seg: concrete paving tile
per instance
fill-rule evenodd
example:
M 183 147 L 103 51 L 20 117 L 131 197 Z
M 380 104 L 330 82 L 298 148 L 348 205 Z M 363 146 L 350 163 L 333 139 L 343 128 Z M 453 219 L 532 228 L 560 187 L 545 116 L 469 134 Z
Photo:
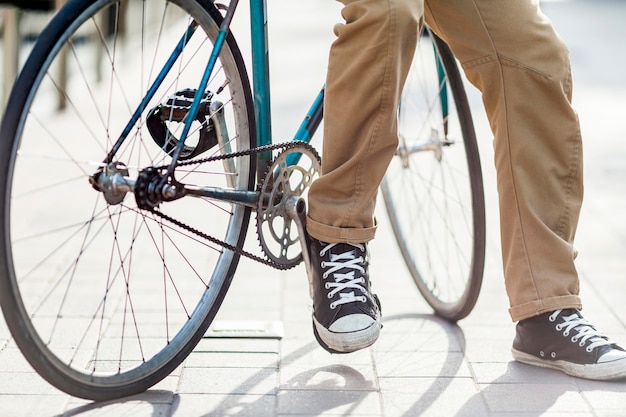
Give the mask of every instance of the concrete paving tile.
M 134 399 L 149 402 L 155 404 L 161 403 L 164 404 L 171 404 L 177 394 L 175 394 L 174 390 L 162 388 L 168 385 L 174 380 L 178 380 L 178 377 L 170 376 L 164 379 L 161 383 L 159 383 L 148 390 L 142 393 L 127 398 L 130 399 Z
M 470 329 L 475 327 L 480 328 L 485 328 L 504 327 L 513 328 L 513 323 L 508 311 L 509 305 L 505 298 L 505 292 L 502 290 L 497 292 L 496 297 L 501 298 L 501 302 L 493 302 L 494 297 L 486 291 L 481 297 L 473 310 L 468 317 L 459 322 L 459 326 L 464 329 Z
M 259 368 L 210 368 L 185 368 L 181 376 L 178 392 L 186 394 L 274 394 L 278 383 L 278 374 L 275 369 Z
M 307 391 L 328 390 L 357 391 L 374 391 L 378 390 L 378 384 L 374 369 L 371 364 L 365 365 L 352 365 L 334 364 L 323 366 L 313 366 L 310 364 L 295 364 L 282 364 L 280 371 L 280 390 L 303 390 Z
M 511 413 L 526 412 L 542 413 L 547 412 L 590 412 L 591 408 L 573 384 L 553 384 L 545 383 L 543 384 L 479 384 L 480 388 L 490 410 L 496 412 L 507 412 Z
M 593 409 L 601 409 L 605 411 L 618 410 L 626 413 L 626 381 L 615 381 L 609 382 L 593 381 L 580 379 L 576 379 L 575 382 L 582 394 L 591 405 Z
M 203 338 L 194 349 L 194 352 L 245 352 L 268 353 L 278 353 L 280 350 L 280 341 L 276 339 L 241 338 Z
M 373 291 L 378 296 L 381 303 L 382 313 L 383 317 L 393 316 L 405 314 L 411 314 L 432 315 L 434 312 L 432 308 L 427 304 L 419 294 L 410 294 L 393 292 L 389 293 L 384 291 Z M 400 290 L 411 291 L 411 288 L 406 285 L 400 285 L 394 282 L 385 282 L 385 285 L 396 285 L 399 287 L 395 290 Z
M 501 384 L 514 383 L 527 384 L 540 383 L 570 384 L 575 385 L 573 378 L 562 372 L 554 370 L 523 364 L 513 361 L 507 363 L 499 362 L 483 362 L 469 363 L 471 368 L 476 382 L 483 384 Z
M 280 283 L 275 279 L 269 279 L 264 281 L 263 275 L 258 277 L 259 281 L 264 282 L 268 285 L 257 289 L 254 285 L 246 285 L 251 281 L 244 273 L 238 272 L 233 282 L 233 286 L 229 291 L 216 317 L 216 320 L 249 320 L 251 308 L 255 310 L 254 319 L 259 320 L 274 320 L 280 317 L 281 304 L 280 295 Z M 240 285 L 235 284 L 236 281 L 243 281 L 238 283 Z M 246 305 L 245 310 L 240 306 Z
M 470 334 L 467 335 L 465 351 L 465 355 L 468 361 L 473 363 L 478 362 L 502 362 L 507 363 L 512 360 L 511 349 L 513 339 L 504 334 L 494 329 L 494 332 L 491 338 L 483 338 L 481 337 L 475 338 Z
M 387 314 L 383 316 L 383 323 L 385 332 L 390 333 L 407 333 L 405 332 L 428 334 L 447 332 L 453 333 L 458 331 L 458 327 L 451 323 L 432 314 L 407 313 L 393 315 Z
M 546 417 L 600 417 L 594 412 L 576 412 L 570 411 L 568 412 L 539 412 L 541 413 L 533 412 L 504 412 L 502 413 L 498 412 L 489 414 L 489 417 L 539 417 L 537 416 Z
M 294 315 L 293 314 L 289 314 L 290 319 L 283 321 L 284 328 L 285 334 L 285 338 L 294 339 L 301 339 L 306 341 L 310 341 L 315 340 L 313 334 L 311 314 L 312 314 L 312 309 L 301 315 L 301 317 L 297 319 L 293 319 Z
M 481 324 L 473 323 L 475 324 L 468 324 L 465 320 L 460 323 L 459 327 L 464 336 L 465 340 L 480 341 L 485 340 L 489 341 L 494 339 L 499 340 L 506 340 L 512 343 L 515 335 L 515 324 L 507 318 L 507 319 L 497 323 Z
M 0 350 L 0 369 L 4 372 L 16 372 L 20 371 L 25 372 L 33 372 L 32 368 L 18 348 L 14 344 L 12 347 L 8 347 L 4 349 Z
M 283 340 L 281 348 L 281 364 L 293 364 L 314 366 L 318 366 L 322 364 L 330 365 L 334 364 L 355 365 L 372 365 L 372 356 L 370 348 L 347 354 L 332 354 L 323 349 L 315 340 L 310 342 L 299 340 Z
M 373 291 L 380 299 L 383 317 L 394 316 L 404 314 L 410 314 L 431 315 L 435 312 L 425 301 L 421 295 L 412 289 L 416 286 L 411 282 L 404 283 L 391 280 L 379 279 L 387 287 L 393 287 L 393 290 L 377 290 L 373 286 Z
M 214 366 L 234 368 L 267 368 L 278 369 L 278 353 L 254 353 L 250 352 L 246 353 L 238 352 L 198 352 L 194 351 L 188 357 L 185 362 L 185 368 L 201 367 L 205 368 Z
M 71 417 L 75 416 L 86 417 L 104 417 L 108 416 L 125 417 L 169 417 L 171 410 L 171 404 L 163 403 L 152 403 L 148 401 L 130 400 L 122 400 L 122 401 L 98 403 L 91 403 L 83 405 L 71 406 L 62 414 L 62 417 Z
M 427 416 L 436 416 L 475 417 L 488 415 L 487 407 L 477 387 L 471 378 L 380 378 L 381 393 L 383 400 L 384 415 L 387 417 L 414 416 L 422 415 Z
M 81 416 L 85 415 L 92 416 L 134 415 L 136 413 L 141 416 L 149 416 L 150 410 L 154 410 L 153 413 L 160 416 L 168 416 L 170 407 L 174 402 L 176 395 L 172 390 L 165 390 L 154 387 L 146 392 L 116 400 L 101 402 L 94 402 L 85 399 L 70 397 L 65 410 L 63 417 L 77 416 Z
M 311 321 L 311 317 L 313 309 L 312 305 L 312 301 L 308 293 L 308 287 L 297 291 L 289 290 L 285 290 L 284 295 L 285 300 L 282 303 L 282 316 L 285 321 L 291 320 L 298 321 Z
M 277 320 L 280 316 L 280 308 L 275 301 L 273 306 L 268 300 L 267 305 L 261 305 L 252 303 L 251 299 L 241 298 L 243 299 L 233 300 L 231 305 L 226 305 L 220 308 L 220 311 L 214 320 L 251 320 L 250 311 L 254 311 L 254 318 L 257 320 Z M 240 306 L 246 306 L 245 310 Z
M 31 371 L 32 372 L 0 372 L 0 393 L 5 394 L 47 395 L 61 394 L 61 392 L 49 384 L 37 374 Z
M 335 415 L 350 416 L 354 415 L 373 416 L 382 416 L 379 393 L 377 392 L 336 390 L 332 391 L 315 391 L 281 390 L 278 394 L 278 413 L 280 416 L 287 415 Z
M 177 391 L 180 379 L 180 375 L 176 375 L 170 374 L 161 381 L 152 387 L 148 392 L 152 391 L 167 392 L 173 393 Z
M 68 401 L 69 396 L 61 395 L 41 395 L 19 394 L 9 394 L 1 390 L 0 399 L 0 415 L 4 417 L 38 417 L 56 415 L 62 414 Z
M 434 351 L 451 351 L 462 352 L 464 349 L 464 339 L 462 334 L 459 329 L 450 325 L 443 325 L 428 323 L 428 320 L 418 320 L 414 321 L 422 321 L 423 326 L 408 320 L 401 320 L 397 323 L 389 322 L 392 324 L 385 323 L 379 339 L 373 347 L 376 352 L 392 351 L 419 351 L 423 352 Z M 406 324 L 407 328 L 402 332 L 402 324 Z
M 224 417 L 228 416 L 247 417 L 272 417 L 276 416 L 276 404 L 277 400 L 275 395 L 260 395 L 204 394 L 200 395 L 194 394 L 179 394 L 176 398 L 168 417 Z
M 624 415 L 624 411 L 622 410 L 612 410 L 594 409 L 593 417 L 623 417 Z
M 322 412 L 318 414 L 313 415 L 311 414 L 280 414 L 280 417 L 327 417 L 336 416 L 338 415 L 336 411 L 330 410 L 332 411 L 326 412 Z M 369 414 L 360 414 L 350 413 L 350 417 L 370 417 L 373 415 Z
M 0 336 L 0 340 L 3 339 L 4 335 L 8 335 L 9 333 L 8 327 L 7 326 L 6 321 L 4 318 L 4 316 L 3 315 L 1 320 L 0 318 Z
M 375 360 L 378 377 L 470 377 L 471 374 L 466 362 L 462 353 L 456 352 L 375 352 L 374 356 Z

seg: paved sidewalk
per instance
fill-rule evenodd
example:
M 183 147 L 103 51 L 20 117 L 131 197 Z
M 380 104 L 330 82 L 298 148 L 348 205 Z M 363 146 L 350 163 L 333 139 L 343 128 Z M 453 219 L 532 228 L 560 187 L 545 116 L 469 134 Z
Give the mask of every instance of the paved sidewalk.
M 385 327 L 375 347 L 351 355 L 331 355 L 319 348 L 312 335 L 308 289 L 303 266 L 283 273 L 243 260 L 217 321 L 229 325 L 253 319 L 283 325 L 283 338 L 204 338 L 182 367 L 145 394 L 113 402 L 93 403 L 67 396 L 48 385 L 30 368 L 11 341 L 4 322 L 0 322 L 0 417 L 102 416 L 163 417 L 237 416 L 242 417 L 287 416 L 485 416 L 614 417 L 626 415 L 626 383 L 601 383 L 572 378 L 558 372 L 514 363 L 509 355 L 514 329 L 508 315 L 500 261 L 491 136 L 476 93 L 472 93 L 485 173 L 488 219 L 488 249 L 484 285 L 476 310 L 456 326 L 434 317 L 407 274 L 382 210 L 378 238 L 371 244 L 373 284 L 382 301 Z M 626 39 L 623 23 L 626 7 L 622 2 L 598 0 L 546 3 L 545 10 L 570 45 L 576 80 L 575 99 L 582 123 L 586 152 L 586 197 L 577 238 L 582 291 L 586 316 L 612 337 L 626 345 L 626 220 L 626 131 L 623 122 L 626 111 L 626 81 L 622 78 L 626 55 L 619 41 Z M 272 50 L 286 55 L 273 61 L 275 80 L 285 80 L 292 71 L 311 78 L 310 92 L 297 90 L 287 82 L 276 86 L 274 103 L 276 137 L 289 136 L 297 126 L 285 122 L 302 113 L 323 81 L 326 48 L 331 39 L 330 24 L 339 19 L 332 1 L 307 1 L 271 0 Z M 311 56 L 302 55 L 302 46 L 311 52 Z M 315 18 L 300 22 L 302 15 Z M 296 51 L 295 37 L 302 39 Z M 255 242 L 252 230 L 248 243 Z

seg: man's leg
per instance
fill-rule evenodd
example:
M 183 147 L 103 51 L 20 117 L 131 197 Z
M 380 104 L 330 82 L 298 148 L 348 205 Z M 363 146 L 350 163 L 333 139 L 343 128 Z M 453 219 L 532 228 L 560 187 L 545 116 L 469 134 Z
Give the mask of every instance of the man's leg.
M 315 334 L 321 345 L 331 352 L 349 352 L 369 346 L 377 339 L 380 328 L 380 308 L 377 298 L 370 293 L 366 242 L 372 239 L 375 231 L 374 210 L 378 187 L 397 146 L 397 103 L 414 53 L 419 25 L 423 12 L 423 0 L 340 0 L 345 6 L 341 12 L 346 22 L 335 27 L 337 38 L 330 50 L 324 114 L 324 138 L 321 177 L 313 183 L 309 193 L 309 206 L 307 229 L 311 241 L 310 251 L 315 277 L 311 283 L 314 302 L 313 322 Z
M 324 115 L 324 136 L 321 178 L 313 184 L 309 193 L 309 216 L 307 227 L 310 235 L 327 242 L 367 242 L 375 236 L 374 209 L 378 187 L 397 146 L 397 107 L 400 93 L 414 53 L 419 24 L 423 11 L 422 0 L 340 0 L 345 6 L 341 12 L 346 22 L 335 27 L 337 38 L 331 47 L 327 76 Z
M 504 270 L 513 321 L 519 321 L 513 350 L 516 360 L 559 369 L 573 375 L 595 379 L 626 377 L 626 352 L 600 333 L 580 315 L 579 281 L 574 264 L 575 252 L 573 245 L 583 193 L 581 136 L 577 116 L 571 106 L 572 84 L 567 48 L 553 30 L 550 21 L 540 12 L 537 0 L 509 1 L 471 0 L 426 0 L 425 20 L 447 42 L 460 61 L 470 81 L 482 91 L 484 104 L 495 136 L 494 145 L 500 208 L 500 219 Z
M 495 2 L 486 0 L 460 1 L 427 1 L 426 20 L 448 43 L 460 61 L 470 81 L 482 91 L 484 104 L 495 136 L 494 146 L 500 207 L 503 260 L 507 290 L 511 303 L 511 315 L 515 321 L 560 308 L 580 308 L 578 277 L 574 265 L 573 241 L 582 199 L 582 158 L 581 139 L 577 116 L 570 104 L 572 91 L 568 51 L 547 20 L 540 12 L 536 1 Z

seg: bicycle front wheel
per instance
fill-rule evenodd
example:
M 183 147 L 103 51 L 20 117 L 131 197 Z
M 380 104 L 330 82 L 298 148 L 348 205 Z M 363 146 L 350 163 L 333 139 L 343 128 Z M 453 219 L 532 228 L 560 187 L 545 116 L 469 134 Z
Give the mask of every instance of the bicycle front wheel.
M 131 192 L 99 192 L 92 186 L 95 173 L 101 171 L 136 180 L 146 168 L 167 166 L 171 160 L 171 141 L 181 134 L 187 103 L 198 87 L 215 42 L 222 16 L 212 2 L 192 0 L 72 0 L 57 14 L 39 38 L 12 91 L 0 133 L 0 302 L 15 342 L 36 371 L 51 384 L 72 395 L 95 400 L 105 400 L 141 392 L 163 379 L 185 359 L 206 331 L 224 297 L 240 257 L 205 237 L 210 235 L 235 247 L 242 247 L 251 210 L 235 204 L 189 196 L 157 206 L 163 217 L 143 208 Z M 245 150 L 256 146 L 252 98 L 243 60 L 232 36 L 228 36 L 217 61 L 202 103 L 203 115 L 195 120 L 186 143 L 185 159 Z M 254 158 L 242 156 L 231 159 L 179 166 L 174 173 L 179 182 L 239 190 L 254 190 Z M 112 164 L 102 164 L 112 154 Z
M 437 314 L 451 321 L 460 320 L 469 314 L 477 301 L 482 281 L 485 250 L 485 222 L 484 199 L 481 168 L 472 118 L 463 83 L 455 58 L 445 43 L 426 28 L 421 37 L 402 95 L 399 112 L 399 146 L 384 179 L 381 188 L 387 211 L 396 239 L 410 273 L 423 296 Z

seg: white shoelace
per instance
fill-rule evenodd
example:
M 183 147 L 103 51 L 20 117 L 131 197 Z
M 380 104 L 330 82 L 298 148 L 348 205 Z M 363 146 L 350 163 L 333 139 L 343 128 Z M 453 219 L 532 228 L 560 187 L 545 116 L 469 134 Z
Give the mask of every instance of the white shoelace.
M 366 289 L 361 285 L 365 283 L 364 277 L 356 274 L 357 271 L 364 275 L 365 270 L 361 265 L 364 261 L 362 256 L 356 257 L 353 249 L 339 254 L 330 253 L 330 261 L 322 261 L 321 266 L 324 269 L 329 268 L 322 274 L 325 280 L 332 274 L 335 282 L 327 281 L 324 286 L 328 291 L 328 298 L 331 299 L 339 292 L 340 298 L 330 304 L 330 308 L 334 309 L 339 305 L 354 302 L 367 302 L 365 295 L 356 296 L 355 289 L 360 294 L 366 293 Z M 337 245 L 333 243 L 325 246 L 320 252 L 320 257 L 322 257 L 331 249 Z M 356 244 L 348 244 L 364 251 L 366 251 L 364 245 Z M 336 272 L 342 269 L 351 269 L 351 271 L 342 273 Z M 343 292 L 346 290 L 353 290 L 348 292 Z
M 584 347 L 587 341 L 592 342 L 586 347 L 586 351 L 590 353 L 596 348 L 602 346 L 610 345 L 614 343 L 600 332 L 594 329 L 590 323 L 576 314 L 571 314 L 573 315 L 563 317 L 564 322 L 556 325 L 557 331 L 562 331 L 564 336 L 568 336 L 573 329 L 578 333 L 571 338 L 572 343 L 579 343 L 579 346 Z M 562 310 L 558 310 L 549 316 L 550 321 L 554 322 Z

